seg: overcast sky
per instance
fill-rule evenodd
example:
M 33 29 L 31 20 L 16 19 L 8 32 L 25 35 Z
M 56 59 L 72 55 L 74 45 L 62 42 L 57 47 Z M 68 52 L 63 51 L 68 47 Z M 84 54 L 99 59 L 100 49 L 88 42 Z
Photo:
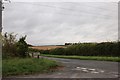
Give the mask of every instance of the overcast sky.
M 3 13 L 3 32 L 12 32 L 17 33 L 20 35 L 27 35 L 27 37 L 26 41 L 31 44 L 36 45 L 58 45 L 63 44 L 67 42 L 93 42 L 112 41 L 116 41 L 118 38 L 118 11 L 117 6 L 118 8 L 117 2 L 91 2 L 13 2 L 11 3 L 5 3 L 5 9 Z

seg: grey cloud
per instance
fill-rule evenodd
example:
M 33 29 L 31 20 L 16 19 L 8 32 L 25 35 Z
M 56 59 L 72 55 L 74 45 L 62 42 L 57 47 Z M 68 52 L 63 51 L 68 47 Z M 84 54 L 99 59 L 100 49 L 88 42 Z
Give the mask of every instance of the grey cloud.
M 66 42 L 80 42 L 78 41 L 84 42 L 89 41 L 94 42 L 98 42 L 102 41 L 111 40 L 113 41 L 116 40 L 118 35 L 117 34 L 118 29 L 117 20 L 117 3 L 97 3 L 93 2 L 89 3 L 84 2 L 80 3 L 54 3 L 56 2 L 48 3 L 44 3 L 40 2 L 42 3 L 16 3 L 6 4 L 6 8 L 4 12 L 3 21 L 4 25 L 3 23 L 4 28 L 3 32 L 7 31 L 8 32 L 14 32 L 23 35 L 27 35 L 27 42 L 31 44 L 37 45 L 52 44 L 63 44 Z M 52 6 L 54 7 L 49 7 Z

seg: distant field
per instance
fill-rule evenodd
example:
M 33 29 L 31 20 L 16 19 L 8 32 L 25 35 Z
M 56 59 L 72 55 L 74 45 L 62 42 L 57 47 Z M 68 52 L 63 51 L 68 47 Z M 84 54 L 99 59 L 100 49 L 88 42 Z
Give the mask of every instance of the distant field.
M 32 46 L 34 47 L 29 47 L 31 48 L 41 50 L 48 50 L 58 48 L 65 48 L 67 46 Z

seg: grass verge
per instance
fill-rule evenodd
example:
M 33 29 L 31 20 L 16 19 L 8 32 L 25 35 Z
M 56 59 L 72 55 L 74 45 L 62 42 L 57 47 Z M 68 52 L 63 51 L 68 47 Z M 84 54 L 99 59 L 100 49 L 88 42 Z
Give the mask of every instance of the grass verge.
M 92 60 L 105 61 L 109 61 L 120 62 L 120 58 L 118 57 L 112 57 L 98 56 L 70 56 L 56 55 L 50 55 L 46 54 L 42 54 L 40 55 L 50 57 L 59 58 L 63 58 L 70 59 L 74 59 L 87 60 Z
M 51 68 L 54 68 L 58 66 L 58 63 L 54 61 L 46 59 L 42 59 L 32 58 L 25 58 L 23 59 L 17 58 L 13 59 L 7 59 L 3 60 L 3 66 L 2 64 L 3 68 L 2 66 L 3 70 L 2 68 L 3 72 L 2 70 L 3 78 L 4 76 L 17 75 L 23 75 L 35 73 L 40 73 L 49 72 Z

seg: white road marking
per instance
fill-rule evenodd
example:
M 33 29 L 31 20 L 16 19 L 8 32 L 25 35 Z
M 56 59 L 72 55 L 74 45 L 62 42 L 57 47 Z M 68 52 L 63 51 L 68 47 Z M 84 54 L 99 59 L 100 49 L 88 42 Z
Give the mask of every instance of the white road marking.
M 84 70 L 88 68 L 80 68 Z
M 95 71 L 95 69 L 89 69 L 87 70 L 94 71 Z
M 117 75 L 113 75 L 117 77 L 119 76 Z
M 101 70 L 97 70 L 93 68 L 89 68 L 81 67 L 77 67 L 75 68 L 70 70 L 79 70 L 80 71 L 93 73 L 95 74 L 100 73 L 104 73 L 106 71 Z
M 99 72 L 103 73 L 105 71 L 102 70 Z
M 77 67 L 75 68 L 79 68 L 81 67 Z
M 87 70 L 81 70 L 84 72 L 90 72 Z
M 63 73 L 58 73 L 60 75 Z
M 96 74 L 100 72 L 93 71 L 90 73 L 95 73 Z

